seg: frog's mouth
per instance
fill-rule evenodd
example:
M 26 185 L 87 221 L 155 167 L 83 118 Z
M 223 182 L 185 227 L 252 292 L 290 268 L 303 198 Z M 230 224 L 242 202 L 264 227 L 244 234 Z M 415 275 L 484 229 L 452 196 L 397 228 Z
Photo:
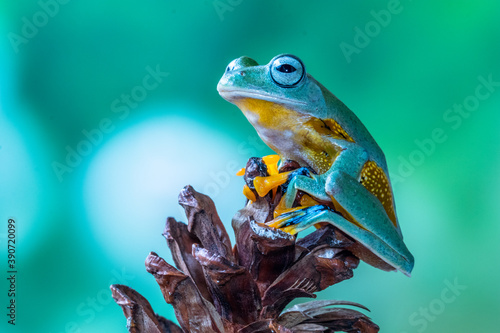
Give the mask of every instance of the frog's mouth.
M 307 103 L 303 101 L 300 101 L 284 97 L 279 97 L 265 93 L 252 91 L 236 89 L 226 89 L 218 87 L 218 91 L 221 96 L 228 101 L 234 104 L 238 100 L 250 98 L 252 99 L 263 100 L 279 104 L 284 104 L 288 105 L 292 104 L 299 105 L 306 105 Z

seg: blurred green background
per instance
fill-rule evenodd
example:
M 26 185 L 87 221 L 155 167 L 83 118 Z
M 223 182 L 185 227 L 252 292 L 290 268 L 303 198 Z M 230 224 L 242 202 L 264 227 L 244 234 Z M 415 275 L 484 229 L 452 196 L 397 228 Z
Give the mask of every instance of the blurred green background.
M 392 176 L 398 213 L 406 243 L 417 260 L 412 277 L 383 272 L 362 263 L 352 279 L 319 293 L 319 299 L 345 299 L 366 305 L 383 333 L 499 331 L 500 268 L 494 256 L 499 253 L 500 126 L 500 1 L 373 1 L 369 2 L 321 1 L 265 1 L 231 0 L 183 2 L 163 1 L 2 1 L 0 31 L 0 204 L 1 221 L 0 286 L 1 332 L 126 332 L 126 322 L 119 307 L 110 299 L 109 284 L 122 283 L 133 287 L 149 299 L 155 311 L 173 320 L 173 309 L 165 303 L 152 276 L 145 272 L 143 261 L 151 250 L 171 261 L 162 233 L 167 215 L 186 221 L 177 203 L 177 194 L 186 183 L 212 196 L 228 229 L 232 215 L 245 203 L 240 191 L 244 181 L 234 175 L 235 165 L 243 167 L 249 157 L 269 154 L 239 109 L 220 98 L 215 87 L 229 61 L 245 54 L 264 64 L 279 53 L 295 53 L 305 62 L 308 71 L 355 111 L 384 150 Z M 17 222 L 17 326 L 7 325 L 6 236 L 8 217 Z

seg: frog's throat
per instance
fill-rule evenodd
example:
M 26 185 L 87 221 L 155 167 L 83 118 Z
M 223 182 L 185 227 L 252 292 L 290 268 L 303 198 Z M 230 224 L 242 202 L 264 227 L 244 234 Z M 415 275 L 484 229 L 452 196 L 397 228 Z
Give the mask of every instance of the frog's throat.
M 303 118 L 304 114 L 289 107 L 287 103 L 283 103 L 255 98 L 245 98 L 241 97 L 232 101 L 233 103 L 238 106 L 243 113 L 256 129 L 259 133 L 259 129 L 264 129 L 284 132 L 282 131 L 290 130 L 301 123 L 301 118 Z M 279 100 L 285 102 L 284 98 Z
M 251 98 L 240 98 L 232 102 L 238 106 L 248 120 L 256 130 L 263 141 L 272 149 L 282 157 L 286 156 L 290 157 L 288 153 L 296 146 L 300 136 L 298 132 L 303 126 L 304 113 L 295 110 L 287 105 L 266 100 Z

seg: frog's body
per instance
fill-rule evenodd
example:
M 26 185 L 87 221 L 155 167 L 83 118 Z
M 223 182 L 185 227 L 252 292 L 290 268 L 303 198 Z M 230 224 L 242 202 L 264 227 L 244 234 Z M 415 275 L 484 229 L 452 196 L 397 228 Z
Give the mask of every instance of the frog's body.
M 292 234 L 319 222 L 329 222 L 353 237 L 390 265 L 409 275 L 413 267 L 413 257 L 404 244 L 395 212 L 394 203 L 385 157 L 382 151 L 360 120 L 337 98 L 305 71 L 303 64 L 298 58 L 290 55 L 279 55 L 266 65 L 260 66 L 252 59 L 245 57 L 239 58 L 230 63 L 218 86 L 221 96 L 238 106 L 257 131 L 262 140 L 284 160 L 294 160 L 304 167 L 312 168 L 315 172 L 305 176 L 300 175 L 291 177 L 281 205 L 291 209 L 299 189 L 320 200 L 333 202 L 335 212 L 323 205 L 314 209 L 296 209 L 277 216 L 270 224 Z

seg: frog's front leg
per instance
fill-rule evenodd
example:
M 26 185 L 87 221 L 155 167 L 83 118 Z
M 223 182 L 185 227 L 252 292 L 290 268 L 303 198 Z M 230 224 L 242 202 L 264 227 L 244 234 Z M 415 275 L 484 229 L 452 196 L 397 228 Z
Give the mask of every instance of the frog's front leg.
M 330 201 L 331 197 L 326 191 L 328 184 L 332 182 L 331 175 L 337 170 L 341 170 L 355 177 L 359 174 L 363 166 L 368 159 L 368 155 L 364 148 L 355 143 L 338 139 L 331 139 L 332 144 L 337 146 L 340 151 L 329 170 L 325 173 L 320 175 L 312 175 L 309 177 L 298 175 L 290 178 L 283 199 L 284 206 L 288 209 L 292 207 L 296 197 L 297 191 L 301 190 L 320 200 L 326 201 Z

